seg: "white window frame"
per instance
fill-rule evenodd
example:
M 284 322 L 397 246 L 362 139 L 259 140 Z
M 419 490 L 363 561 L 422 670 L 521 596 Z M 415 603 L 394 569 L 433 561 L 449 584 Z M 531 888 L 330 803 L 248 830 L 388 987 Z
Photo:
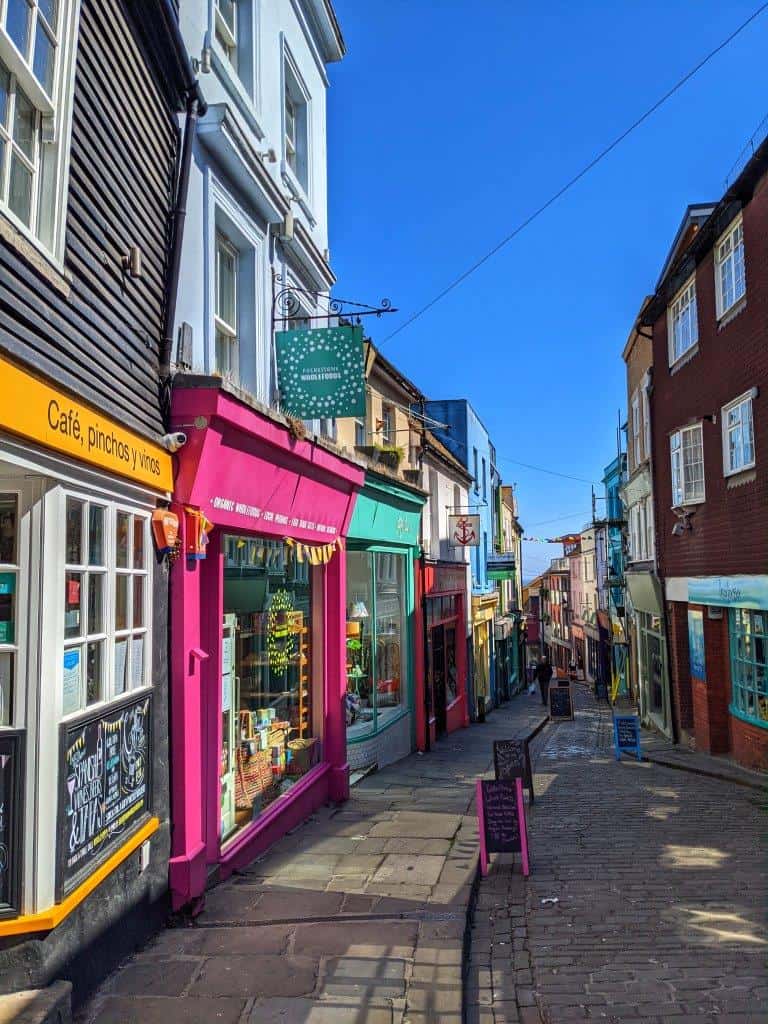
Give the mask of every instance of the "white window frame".
M 61 490 L 61 521 L 66 523 L 67 499 L 82 503 L 86 510 L 82 526 L 82 561 L 78 564 L 66 562 L 66 530 L 62 531 L 62 545 L 57 575 L 60 595 L 65 595 L 68 572 L 81 572 L 81 616 L 86 627 L 77 637 L 65 637 L 66 605 L 62 600 L 61 628 L 57 637 L 56 655 L 59 672 L 57 706 L 60 711 L 60 721 L 67 721 L 124 699 L 131 694 L 151 687 L 152 671 L 152 594 L 150 512 L 128 502 L 111 500 L 67 488 Z M 65 711 L 63 705 L 63 667 L 65 652 L 78 647 L 82 649 L 80 692 L 81 699 L 77 708 Z M 102 596 L 102 630 L 90 636 L 87 627 L 87 585 L 82 582 L 88 572 L 98 572 L 105 581 Z M 103 564 L 96 567 L 88 565 L 88 535 L 87 510 L 90 504 L 104 509 Z M 100 699 L 88 704 L 86 699 L 87 645 L 90 641 L 103 643 L 102 686 Z M 118 567 L 116 534 L 118 514 L 129 515 L 127 565 Z M 125 627 L 117 628 L 116 621 L 118 578 L 129 578 Z M 125 687 L 120 690 L 116 684 L 116 658 L 118 645 L 121 641 L 127 643 L 124 670 Z M 133 581 L 142 578 L 142 625 L 134 625 Z M 139 521 L 142 537 L 144 558 L 142 567 L 134 567 L 134 520 Z M 133 659 L 134 655 L 133 640 L 140 638 L 143 648 L 141 675 L 134 681 Z
M 6 154 L 0 170 L 0 211 L 16 230 L 41 250 L 59 269 L 63 269 L 69 148 L 74 68 L 79 18 L 79 0 L 59 0 L 58 25 L 50 27 L 40 10 L 38 0 L 26 0 L 29 8 L 27 50 L 22 54 L 5 29 L 10 0 L 0 0 L 0 60 L 10 74 L 10 86 L 4 125 L 0 127 L 0 143 L 4 143 Z M 32 176 L 29 223 L 12 210 L 9 201 L 11 152 Z M 19 91 L 23 92 L 36 112 L 32 153 L 27 155 L 12 141 L 14 116 Z M 53 43 L 54 60 L 51 92 L 34 74 L 35 39 L 40 31 Z
M 643 440 L 644 458 L 651 458 L 651 427 L 650 410 L 649 387 L 648 375 L 646 375 L 641 391 L 641 402 L 643 422 Z
M 356 447 L 361 447 L 366 445 L 367 441 L 367 428 L 366 419 L 364 415 L 363 417 L 356 417 L 354 420 L 354 425 L 355 437 L 354 442 Z
M 716 309 L 717 319 L 720 320 L 746 296 L 746 270 L 743 233 L 743 218 L 740 214 L 714 245 L 714 262 L 716 293 Z M 727 306 L 723 282 L 723 276 L 730 274 L 733 296 Z
M 641 464 L 641 445 L 640 414 L 641 402 L 637 391 L 632 395 L 631 408 L 631 420 L 633 444 L 633 469 L 635 469 Z
M 214 360 L 216 368 L 224 380 L 239 381 L 239 346 L 238 317 L 238 278 L 240 253 L 238 249 L 223 232 L 217 230 L 215 238 L 214 265 L 214 293 L 215 297 L 214 320 Z M 232 306 L 235 314 L 235 323 L 231 324 L 220 315 L 219 294 L 220 268 L 220 256 L 223 251 L 234 259 Z M 227 368 L 221 368 L 219 354 L 219 338 L 220 334 L 225 342 L 228 350 Z
M 382 440 L 385 445 L 394 446 L 396 442 L 396 416 L 394 406 L 388 403 L 382 403 L 382 426 L 381 430 Z
M 756 464 L 756 454 L 753 406 L 754 391 L 748 391 L 721 408 L 724 477 L 728 477 L 753 468 Z M 731 465 L 729 436 L 731 431 L 728 422 L 729 413 L 737 409 L 742 410 L 740 415 L 739 428 L 742 432 L 741 451 L 743 456 L 744 445 L 743 438 L 744 423 L 742 418 L 744 408 L 748 413 L 748 425 L 751 441 L 752 459 L 735 466 Z
M 217 40 L 222 47 L 227 57 L 237 70 L 238 28 L 238 6 L 239 0 L 227 0 L 231 4 L 233 15 L 233 25 L 229 24 L 222 10 L 222 0 L 216 0 L 214 5 L 215 31 Z
M 289 186 L 296 192 L 297 198 L 303 197 L 310 201 L 312 190 L 312 167 L 311 158 L 312 150 L 311 127 L 312 105 L 311 95 L 287 46 L 283 41 L 282 54 L 282 144 L 284 168 L 289 175 Z M 289 112 L 293 123 L 292 131 L 289 124 Z
M 695 271 L 674 296 L 668 307 L 668 350 L 670 367 L 681 361 L 698 343 L 698 317 Z M 676 324 L 682 323 L 683 314 L 690 309 L 690 332 L 688 344 L 677 352 L 676 337 Z
M 703 424 L 699 422 L 678 429 L 670 434 L 671 483 L 672 495 L 672 508 L 703 503 L 706 499 L 705 466 L 703 440 Z M 687 492 L 685 480 L 685 465 L 686 437 L 696 433 L 699 437 L 699 447 L 701 454 L 701 495 L 693 494 Z

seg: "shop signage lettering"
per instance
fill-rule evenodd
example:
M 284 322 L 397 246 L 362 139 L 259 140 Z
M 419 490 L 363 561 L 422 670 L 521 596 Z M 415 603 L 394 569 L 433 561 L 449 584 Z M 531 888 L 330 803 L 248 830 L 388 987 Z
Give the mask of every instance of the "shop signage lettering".
M 337 533 L 337 526 L 320 523 L 298 517 L 291 517 L 271 510 L 267 510 L 228 498 L 216 496 L 211 499 L 211 504 L 214 509 L 236 514 L 253 519 L 285 526 L 333 536 Z
M 108 855 L 124 833 L 143 817 L 150 807 L 151 725 L 151 697 L 146 696 L 86 721 L 63 726 L 59 799 L 58 860 L 57 899 L 73 890 Z
M 172 461 L 168 453 L 64 394 L 6 360 L 0 357 L 0 372 L 4 385 L 4 400 L 0 407 L 0 427 L 40 443 L 47 447 L 162 491 L 171 491 L 173 487 Z
M 276 345 L 278 380 L 281 406 L 288 413 L 302 419 L 365 416 L 365 384 L 362 327 L 344 327 L 285 331 L 276 333 Z
M 465 569 L 445 569 L 441 567 L 435 567 L 432 571 L 432 578 L 425 589 L 427 594 L 451 592 L 456 591 L 464 591 L 466 588 L 466 573 Z M 429 574 L 427 578 L 429 582 Z
M 0 736 L 0 917 L 14 916 L 19 912 L 20 894 L 20 868 L 21 852 L 20 847 L 22 802 L 21 793 L 22 738 L 19 733 Z
M 725 607 L 740 607 L 756 610 L 768 609 L 768 576 L 736 576 L 730 577 L 688 578 L 688 599 L 689 603 Z

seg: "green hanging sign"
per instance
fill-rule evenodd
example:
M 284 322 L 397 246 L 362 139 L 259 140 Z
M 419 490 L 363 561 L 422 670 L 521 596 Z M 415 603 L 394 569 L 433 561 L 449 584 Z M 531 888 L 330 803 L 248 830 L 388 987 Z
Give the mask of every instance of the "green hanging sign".
M 301 419 L 359 417 L 365 416 L 365 383 L 362 327 L 349 327 L 345 326 L 277 332 L 276 337 L 277 369 L 281 408 L 287 413 Z

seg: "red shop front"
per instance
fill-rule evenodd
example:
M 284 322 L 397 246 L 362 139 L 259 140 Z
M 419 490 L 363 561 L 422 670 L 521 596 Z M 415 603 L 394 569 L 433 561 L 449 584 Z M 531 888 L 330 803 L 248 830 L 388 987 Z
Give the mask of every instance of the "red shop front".
M 424 670 L 418 674 L 416 700 L 417 746 L 419 750 L 428 749 L 441 735 L 469 725 L 467 689 L 467 564 L 422 561 L 422 571 L 419 575 L 422 625 L 424 632 Z

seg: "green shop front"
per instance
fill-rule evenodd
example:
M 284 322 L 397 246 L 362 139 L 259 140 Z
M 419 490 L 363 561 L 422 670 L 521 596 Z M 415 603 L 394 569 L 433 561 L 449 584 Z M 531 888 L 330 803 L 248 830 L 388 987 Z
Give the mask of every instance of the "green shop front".
M 394 762 L 415 749 L 414 699 L 416 666 L 421 664 L 420 625 L 417 609 L 415 566 L 420 553 L 420 518 L 426 495 L 417 489 L 410 489 L 393 480 L 367 473 L 364 488 L 358 495 L 348 535 L 347 552 L 347 618 L 346 629 L 347 689 L 345 701 L 348 761 L 352 772 Z

